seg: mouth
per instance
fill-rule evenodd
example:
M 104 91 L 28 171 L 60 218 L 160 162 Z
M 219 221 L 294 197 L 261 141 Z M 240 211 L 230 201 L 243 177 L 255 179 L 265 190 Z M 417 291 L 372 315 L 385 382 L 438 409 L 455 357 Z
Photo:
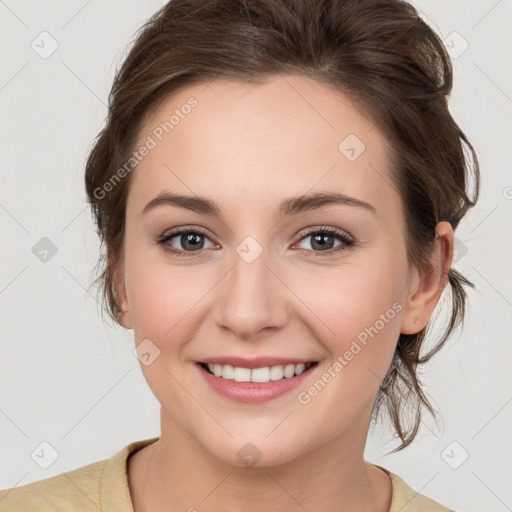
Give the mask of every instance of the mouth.
M 308 372 L 313 368 L 319 364 L 316 360 L 310 362 L 306 362 L 282 364 L 267 366 L 254 367 L 254 365 L 250 368 L 242 366 L 234 366 L 230 364 L 200 362 L 196 363 L 206 372 L 211 375 L 220 379 L 238 382 L 248 382 L 258 384 L 291 379 L 298 377 Z

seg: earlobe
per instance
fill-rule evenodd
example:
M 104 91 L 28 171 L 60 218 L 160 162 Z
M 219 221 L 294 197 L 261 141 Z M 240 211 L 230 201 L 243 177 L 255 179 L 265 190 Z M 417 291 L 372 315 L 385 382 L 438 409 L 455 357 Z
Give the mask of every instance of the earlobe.
M 123 268 L 119 268 L 115 274 L 114 281 L 114 286 L 115 294 L 117 301 L 119 309 L 119 313 L 118 318 L 120 323 L 127 329 L 133 329 L 132 321 L 128 303 L 125 282 Z
M 454 236 L 452 227 L 448 222 L 442 221 L 436 225 L 436 237 L 429 263 L 424 269 L 414 271 L 414 277 L 411 281 L 402 318 L 401 333 L 406 334 L 415 334 L 424 329 L 428 322 L 440 298 L 446 283 L 453 256 L 453 240 Z
M 133 329 L 131 318 L 130 314 L 128 309 L 121 309 L 120 313 L 119 314 L 119 322 L 127 329 Z

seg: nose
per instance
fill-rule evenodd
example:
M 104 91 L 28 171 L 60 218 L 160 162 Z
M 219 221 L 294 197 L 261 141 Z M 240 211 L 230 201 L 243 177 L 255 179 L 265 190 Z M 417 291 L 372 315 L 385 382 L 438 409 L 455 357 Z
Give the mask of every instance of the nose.
M 272 333 L 282 328 L 288 322 L 290 307 L 290 292 L 274 267 L 267 251 L 263 251 L 253 262 L 242 253 L 234 255 L 232 267 L 217 290 L 215 316 L 216 323 L 221 329 L 230 330 L 238 339 L 252 340 L 265 331 Z

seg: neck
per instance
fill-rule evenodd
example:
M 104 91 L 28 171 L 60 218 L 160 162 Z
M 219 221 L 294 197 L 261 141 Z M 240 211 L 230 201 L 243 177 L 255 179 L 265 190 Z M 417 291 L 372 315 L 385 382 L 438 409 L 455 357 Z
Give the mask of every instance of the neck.
M 196 510 L 207 509 L 212 512 L 222 512 L 232 510 L 280 512 L 290 510 L 306 510 L 310 512 L 345 511 L 388 512 L 391 500 L 391 483 L 388 476 L 381 470 L 365 461 L 363 455 L 366 437 L 354 433 L 362 431 L 360 427 L 335 438 L 321 446 L 279 465 L 242 467 L 226 463 L 215 457 L 177 424 L 162 409 L 160 439 L 129 459 L 130 488 L 135 512 L 143 510 Z

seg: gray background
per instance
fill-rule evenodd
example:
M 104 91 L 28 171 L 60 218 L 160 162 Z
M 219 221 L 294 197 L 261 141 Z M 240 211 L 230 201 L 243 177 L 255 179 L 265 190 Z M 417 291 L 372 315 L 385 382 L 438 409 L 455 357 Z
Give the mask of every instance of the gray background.
M 134 32 L 164 2 L 160 1 L 78 0 L 64 2 L 0 0 L 1 70 L 0 74 L 1 152 L 0 226 L 2 234 L 0 276 L 1 344 L 0 361 L 0 489 L 26 484 L 109 457 L 129 442 L 159 435 L 158 404 L 144 380 L 133 350 L 132 332 L 103 325 L 94 294 L 88 290 L 99 247 L 83 189 L 84 161 L 106 113 L 106 98 L 117 66 L 121 63 Z M 476 147 L 482 169 L 482 194 L 479 202 L 457 231 L 456 266 L 476 284 L 478 290 L 470 292 L 469 314 L 464 326 L 425 371 L 427 389 L 442 417 L 439 429 L 426 417 L 416 442 L 400 454 L 384 455 L 395 445 L 389 441 L 390 431 L 382 427 L 370 435 L 366 458 L 395 472 L 417 490 L 459 511 L 512 511 L 512 442 L 509 430 L 512 422 L 511 322 L 512 306 L 511 238 L 512 224 L 512 175 L 510 171 L 510 147 L 512 139 L 512 73 L 510 64 L 512 0 L 434 1 L 422 0 L 414 3 L 451 48 L 455 72 L 450 111 Z M 42 260 L 46 236 L 56 248 Z M 49 56 L 53 44 L 59 47 Z

